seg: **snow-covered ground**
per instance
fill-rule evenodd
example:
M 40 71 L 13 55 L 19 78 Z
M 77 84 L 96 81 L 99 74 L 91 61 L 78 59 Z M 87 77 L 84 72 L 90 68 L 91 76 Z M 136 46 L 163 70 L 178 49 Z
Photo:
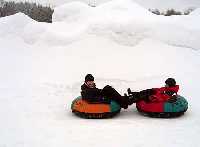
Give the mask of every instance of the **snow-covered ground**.
M 46 146 L 51 147 L 81 146 L 86 147 L 91 146 L 98 147 L 102 146 L 129 147 L 147 147 L 151 146 L 156 147 L 180 147 L 199 146 L 200 128 L 199 99 L 198 86 L 200 82 L 200 43 L 197 38 L 200 38 L 200 14 L 198 9 L 188 16 L 179 16 L 167 17 L 154 15 L 142 7 L 129 0 L 116 0 L 101 5 L 95 8 L 92 8 L 83 3 L 75 2 L 59 6 L 55 10 L 52 24 L 43 23 L 39 23 L 20 13 L 8 17 L 0 18 L 0 128 L 0 147 L 20 147 L 24 146 L 33 147 L 42 147 Z M 174 77 L 180 85 L 180 94 L 187 98 L 189 103 L 189 110 L 185 115 L 179 118 L 171 119 L 155 119 L 142 116 L 138 114 L 134 104 L 127 109 L 122 111 L 116 118 L 103 120 L 87 120 L 78 118 L 71 113 L 70 107 L 72 100 L 80 94 L 80 87 L 87 73 L 92 73 L 96 78 L 97 87 L 101 88 L 107 84 L 111 85 L 123 94 L 129 86 L 132 90 L 139 90 L 147 88 L 163 86 L 166 78 L 170 77 Z

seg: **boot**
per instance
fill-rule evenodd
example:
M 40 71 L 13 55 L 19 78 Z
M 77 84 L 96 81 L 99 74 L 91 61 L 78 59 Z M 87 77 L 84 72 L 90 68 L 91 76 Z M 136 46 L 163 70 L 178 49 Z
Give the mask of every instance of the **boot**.
M 128 108 L 128 104 L 120 104 L 120 107 L 124 109 L 127 109 Z
M 128 95 L 131 95 L 132 93 L 131 89 L 129 88 L 127 89 Z
M 128 104 L 131 105 L 132 105 L 132 104 L 137 102 L 141 99 L 140 94 L 139 92 L 132 92 L 130 88 L 128 88 L 127 91 L 129 96 L 129 100 Z
M 132 105 L 134 103 L 139 102 L 137 101 L 141 100 L 139 93 L 140 92 L 132 92 L 132 94 L 127 97 L 129 97 L 128 100 L 128 105 Z
M 121 96 L 121 101 L 120 106 L 125 109 L 129 108 L 128 107 L 128 102 L 129 100 L 127 94 L 124 94 L 124 96 Z

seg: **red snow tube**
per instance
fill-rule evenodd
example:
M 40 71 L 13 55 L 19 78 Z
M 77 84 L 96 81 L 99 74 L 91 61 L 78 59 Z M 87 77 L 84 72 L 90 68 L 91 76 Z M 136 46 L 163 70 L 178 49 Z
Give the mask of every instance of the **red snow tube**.
M 158 117 L 165 118 L 176 117 L 181 115 L 185 113 L 183 112 L 186 112 L 188 108 L 188 104 L 187 100 L 183 97 L 179 95 L 177 95 L 176 98 L 176 100 L 172 102 L 165 101 L 161 102 L 150 102 L 140 101 L 136 103 L 137 110 L 143 114 L 152 117 Z

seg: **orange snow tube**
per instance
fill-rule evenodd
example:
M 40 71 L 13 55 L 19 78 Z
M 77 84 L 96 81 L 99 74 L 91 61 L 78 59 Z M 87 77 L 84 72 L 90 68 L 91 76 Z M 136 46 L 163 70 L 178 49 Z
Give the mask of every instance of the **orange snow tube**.
M 77 97 L 72 103 L 71 108 L 73 113 L 81 117 L 86 118 L 109 118 L 114 116 L 120 112 L 121 108 L 115 101 L 111 101 L 111 103 L 110 104 L 98 103 L 89 103 L 81 98 L 82 97 Z

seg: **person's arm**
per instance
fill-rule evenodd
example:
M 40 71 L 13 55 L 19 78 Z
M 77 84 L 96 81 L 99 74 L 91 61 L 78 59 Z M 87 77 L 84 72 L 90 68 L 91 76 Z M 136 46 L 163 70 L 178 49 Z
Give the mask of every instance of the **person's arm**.
M 100 89 L 96 88 L 88 88 L 84 86 L 83 85 L 81 93 L 82 99 L 86 100 L 90 102 L 99 102 L 101 99 L 100 95 L 101 91 Z
M 167 88 L 167 91 L 174 91 L 172 92 L 177 93 L 179 89 L 179 85 L 175 85 L 177 86 Z
M 84 83 L 81 87 L 81 93 L 82 99 L 87 101 L 91 103 L 103 103 L 108 104 L 112 101 L 111 100 L 103 97 L 102 93 L 102 89 L 100 89 L 96 88 L 96 85 L 94 85 L 94 88 L 90 88 Z
M 179 89 L 179 85 L 177 85 L 173 87 L 165 87 L 157 88 L 155 89 L 161 93 L 165 93 L 166 91 L 170 91 L 176 93 L 177 93 Z

